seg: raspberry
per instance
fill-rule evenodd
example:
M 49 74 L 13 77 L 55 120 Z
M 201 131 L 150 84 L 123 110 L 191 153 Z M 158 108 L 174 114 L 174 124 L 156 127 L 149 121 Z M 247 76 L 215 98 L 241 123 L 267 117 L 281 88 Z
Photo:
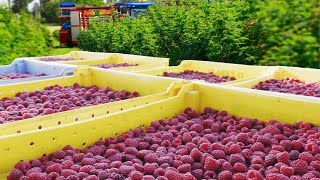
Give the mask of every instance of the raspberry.
M 182 164 L 184 165 L 180 165 L 177 169 L 180 173 L 186 173 L 191 171 L 191 165 L 189 164 Z
M 195 148 L 190 152 L 190 156 L 196 161 L 199 161 L 201 157 L 201 153 L 202 154 L 197 148 Z
M 234 144 L 230 146 L 229 151 L 231 154 L 236 154 L 241 152 L 241 149 L 239 145 L 235 144 Z
M 129 138 L 127 139 L 126 139 L 124 143 L 126 145 L 124 146 L 131 147 L 137 147 L 138 143 L 137 140 Z
M 257 142 L 253 144 L 250 148 L 250 150 L 255 151 L 260 151 L 264 152 L 265 148 L 263 144 L 261 142 Z
M 166 163 L 168 163 L 170 166 L 173 162 L 173 161 L 172 157 L 168 156 L 163 156 L 165 157 L 160 157 L 158 160 L 158 162 L 160 165 Z
M 184 133 L 182 139 L 183 142 L 186 143 L 191 142 L 193 137 L 189 134 L 191 133 Z
M 61 168 L 64 169 L 70 169 L 73 164 L 73 161 L 69 160 L 65 161 L 61 163 Z
M 287 152 L 288 150 L 288 152 L 292 150 L 292 142 L 289 140 L 282 140 L 281 142 L 280 140 L 280 144 Z
M 67 177 L 73 175 L 77 175 L 77 172 L 73 170 L 69 169 L 64 169 L 61 171 L 61 175 L 65 177 Z
M 288 162 L 289 164 L 290 158 L 290 154 L 289 153 L 285 151 L 286 152 L 277 153 L 276 156 L 278 162 L 282 162 L 287 164 Z
M 111 168 L 119 168 L 122 164 L 122 162 L 120 161 L 113 161 L 110 165 Z
M 314 161 L 310 163 L 310 166 L 314 168 L 315 170 L 320 171 L 320 161 Z
M 311 173 L 307 173 L 303 175 L 302 174 L 302 178 L 307 180 L 311 179 L 310 180 L 314 178 L 315 178 L 317 177 L 313 174 Z
M 211 153 L 211 155 L 213 155 L 215 159 L 221 159 L 225 158 L 225 152 L 221 150 L 213 150 Z
M 141 180 L 143 176 L 143 174 L 141 172 L 137 171 L 132 171 L 129 175 L 129 177 L 133 180 Z
M 281 174 L 271 173 L 266 176 L 266 180 L 288 180 L 290 179 L 286 176 Z
M 121 161 L 122 159 L 122 155 L 119 153 L 116 154 L 108 158 L 108 160 L 112 162 L 113 161 Z
M 145 174 L 149 174 L 150 175 L 154 174 L 154 172 L 158 167 L 159 166 L 155 163 L 146 163 L 144 166 L 144 170 Z
M 222 162 L 221 169 L 223 171 L 233 171 L 233 166 L 228 162 L 224 162 L 223 164 Z
M 73 159 L 74 162 L 82 162 L 80 161 L 84 158 L 85 154 L 81 153 L 73 155 L 72 159 Z
M 209 143 L 202 143 L 201 145 L 200 143 L 199 149 L 200 151 L 205 152 L 210 152 L 211 151 L 211 147 Z
M 305 145 L 305 148 L 307 152 L 308 150 L 311 154 L 316 155 L 320 152 L 320 149 L 318 145 L 314 143 L 309 143 Z
M 158 177 L 159 176 L 164 176 L 166 171 L 162 168 L 157 168 L 154 172 L 154 176 Z
M 189 173 L 184 174 L 183 180 L 197 180 L 192 174 L 188 172 Z
M 299 159 L 306 161 L 308 164 L 316 159 L 314 157 L 311 153 L 307 152 L 303 152 L 299 155 Z
M 300 152 L 296 150 L 291 150 L 290 153 L 290 160 L 297 160 L 299 157 Z
M 48 174 L 48 178 L 51 179 L 55 179 L 61 175 L 57 172 L 52 172 Z
M 302 160 L 294 160 L 296 161 L 292 161 L 290 165 L 291 165 L 292 169 L 293 167 L 295 171 L 295 173 L 299 174 L 303 174 L 307 172 L 307 168 L 305 167 L 308 167 L 308 163 L 306 161 Z
M 120 173 L 124 175 L 124 176 L 128 176 L 131 172 L 135 170 L 134 167 L 125 165 L 121 166 L 119 169 Z
M 210 171 L 210 170 L 214 171 L 218 169 L 219 168 L 219 164 L 218 163 L 215 159 L 211 157 L 207 157 L 205 160 L 204 166 L 204 170 L 206 171 Z
M 93 158 L 84 158 L 81 160 L 81 164 L 82 166 L 89 165 L 94 165 L 96 162 L 97 161 Z
M 241 173 L 247 172 L 247 168 L 244 164 L 240 163 L 235 163 L 233 167 L 234 169 L 234 171 Z
M 198 133 L 201 133 L 203 130 L 203 126 L 202 126 L 198 124 L 196 124 L 192 125 L 189 129 L 191 130 L 189 131 L 194 131 Z
M 238 162 L 241 163 L 245 164 L 245 158 L 240 154 L 231 154 L 230 157 L 229 162 L 233 165 Z
M 177 172 L 175 171 L 170 170 L 165 173 L 165 177 L 166 177 L 170 180 L 183 180 L 183 176 Z
M 294 173 L 294 169 L 292 167 L 282 166 L 280 168 L 280 173 L 289 177 L 293 175 Z
M 88 175 L 90 176 L 86 177 L 86 180 L 99 180 L 99 178 L 95 175 Z
M 20 180 L 18 179 L 24 175 L 23 172 L 18 169 L 13 169 L 10 173 L 8 177 L 6 178 L 9 180 Z
M 88 175 L 89 177 L 89 174 L 82 172 L 80 172 L 76 175 L 81 179 L 83 179 L 87 177 Z
M 55 164 L 48 166 L 46 169 L 46 173 L 48 174 L 52 172 L 56 172 L 61 173 L 61 171 L 62 169 L 60 164 Z
M 245 174 L 241 173 L 237 173 L 233 175 L 232 180 L 247 180 L 247 176 Z
M 232 180 L 233 174 L 229 171 L 223 171 L 219 173 L 218 176 L 218 180 Z
M 207 179 L 213 179 L 217 177 L 217 174 L 213 171 L 206 171 L 204 174 L 204 178 Z
M 14 167 L 15 169 L 19 169 L 19 170 L 23 171 L 27 170 L 31 168 L 31 164 L 27 162 L 21 161 L 22 162 L 18 162 Z
M 140 164 L 136 163 L 134 163 L 133 166 L 135 169 L 136 170 L 140 172 L 144 172 L 144 166 Z
M 82 167 L 79 169 L 79 172 L 84 172 L 89 174 L 91 171 L 95 169 L 95 167 L 91 165 L 86 165 Z
M 103 151 L 104 151 L 103 148 L 102 148 L 98 146 L 95 146 L 91 148 L 90 151 L 92 154 L 96 156 L 97 155 L 102 155 Z
M 28 179 L 29 180 L 41 180 L 41 176 L 40 173 L 33 173 L 35 172 L 31 173 L 27 175 Z M 8 178 L 8 180 L 12 180 L 10 179 Z
M 155 153 L 149 153 L 151 154 L 147 154 L 144 158 L 145 161 L 150 163 L 154 163 L 157 162 L 158 155 Z
M 194 162 L 194 160 L 191 156 L 187 155 L 183 155 L 180 160 L 183 162 L 181 163 L 188 163 L 192 165 Z
M 150 175 L 147 175 L 143 176 L 144 177 L 140 180 L 154 180 L 156 179 L 152 176 Z
M 120 151 L 113 149 L 107 149 L 105 153 L 106 158 L 107 157 L 110 157 L 118 153 Z
M 57 151 L 53 153 L 52 154 L 53 158 L 58 159 L 64 159 L 66 155 L 66 153 L 64 151 L 60 150 Z
M 276 162 L 277 164 L 277 160 L 275 155 L 273 154 L 268 154 L 265 158 L 265 164 L 268 166 L 273 166 Z
M 236 136 L 236 140 L 239 142 L 246 143 L 249 138 L 249 136 L 245 133 L 240 133 Z
M 263 160 L 260 156 L 257 156 L 253 158 L 252 157 L 251 164 L 260 164 L 264 165 L 264 161 Z
M 179 138 L 175 138 L 172 143 L 172 146 L 175 147 L 176 147 L 182 144 L 180 139 Z
M 304 144 L 301 142 L 297 140 L 293 140 L 292 143 L 292 149 L 297 150 L 300 152 L 304 151 Z
M 255 170 L 249 170 L 247 176 L 248 178 L 258 180 L 263 180 L 264 179 L 262 175 L 259 171 Z

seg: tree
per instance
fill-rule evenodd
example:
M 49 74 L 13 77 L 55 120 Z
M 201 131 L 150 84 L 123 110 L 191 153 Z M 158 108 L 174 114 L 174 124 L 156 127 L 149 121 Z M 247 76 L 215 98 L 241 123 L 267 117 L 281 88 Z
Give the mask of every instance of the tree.
M 12 11 L 15 13 L 20 13 L 22 11 L 27 11 L 28 4 L 33 0 L 14 0 L 13 2 Z
M 40 7 L 38 3 L 36 2 L 33 7 L 32 12 L 34 16 L 36 19 L 39 18 L 40 14 Z

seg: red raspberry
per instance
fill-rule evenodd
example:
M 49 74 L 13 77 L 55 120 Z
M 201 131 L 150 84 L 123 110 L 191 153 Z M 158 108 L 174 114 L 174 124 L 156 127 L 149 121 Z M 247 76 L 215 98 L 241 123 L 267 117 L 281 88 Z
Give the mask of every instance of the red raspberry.
M 291 180 L 302 180 L 302 177 L 297 175 L 293 175 L 295 176 L 291 176 L 290 179 Z
M 53 153 L 52 154 L 53 158 L 58 159 L 64 159 L 66 155 L 66 153 L 64 151 L 60 150 L 57 151 Z
M 99 178 L 95 175 L 88 175 L 90 176 L 86 177 L 86 180 L 99 180 Z
M 22 171 L 29 170 L 31 168 L 31 164 L 28 162 L 20 161 L 22 162 L 18 162 L 14 167 L 16 169 L 18 169 Z
M 77 175 L 77 172 L 73 170 L 69 169 L 63 169 L 61 173 L 62 176 L 67 177 L 73 175 Z
M 154 172 L 154 176 L 158 177 L 159 176 L 164 176 L 166 171 L 162 168 L 157 168 Z
M 107 157 L 110 157 L 118 153 L 120 151 L 113 149 L 107 149 L 105 153 L 106 158 Z
M 260 151 L 264 152 L 265 148 L 263 144 L 261 142 L 257 142 L 253 144 L 250 148 L 251 151 Z
M 164 156 L 159 158 L 158 157 L 158 162 L 160 165 L 166 163 L 168 163 L 170 166 L 173 162 L 173 161 L 172 157 L 168 156 Z
M 82 162 L 80 161 L 84 158 L 85 154 L 81 153 L 73 155 L 72 159 L 73 159 L 74 162 Z
M 185 174 L 184 175 L 183 180 L 198 180 L 189 172 Z
M 203 170 L 201 169 L 197 169 L 195 170 L 194 170 L 191 172 L 193 176 L 197 179 L 202 179 L 203 175 Z
M 241 163 L 235 163 L 233 167 L 235 169 L 233 170 L 240 173 L 244 173 L 247 172 L 247 168 L 246 165 L 245 165 Z
M 120 173 L 124 175 L 124 176 L 128 176 L 131 172 L 135 170 L 134 167 L 126 165 L 124 165 L 119 168 Z
M 80 172 L 76 175 L 81 179 L 83 179 L 87 177 L 88 175 L 89 177 L 89 174 L 82 172 Z
M 144 172 L 144 166 L 142 164 L 134 163 L 133 166 L 136 170 L 140 172 Z
M 108 172 L 104 170 L 100 170 L 98 173 L 98 178 L 101 179 L 108 179 Z
M 263 180 L 264 179 L 262 175 L 259 171 L 255 170 L 249 170 L 247 176 L 248 178 L 258 180 Z
M 237 173 L 233 175 L 232 180 L 247 180 L 247 176 L 245 174 L 241 173 Z
M 214 124 L 214 121 L 209 119 L 207 119 L 203 121 L 203 127 L 207 129 L 207 128 L 211 128 L 212 124 Z
M 61 163 L 61 168 L 64 169 L 70 169 L 73 164 L 73 161 L 69 160 L 65 161 Z
M 233 175 L 232 174 L 230 171 L 223 171 L 219 173 L 218 176 L 218 180 L 232 180 Z
M 176 147 L 182 144 L 182 142 L 179 138 L 175 138 L 172 143 L 172 146 L 175 147 Z
M 240 133 L 236 136 L 236 140 L 239 142 L 246 143 L 249 138 L 249 136 L 245 133 Z
M 18 169 L 13 169 L 10 173 L 8 177 L 7 175 L 7 180 L 20 180 L 18 179 L 24 175 L 23 172 Z
M 196 161 L 199 161 L 201 157 L 202 153 L 197 149 L 195 148 L 190 152 L 190 156 Z
M 34 173 L 31 173 L 27 175 L 28 179 L 29 180 L 41 180 L 41 174 L 39 173 L 32 172 Z M 7 179 L 10 180 L 12 179 Z
M 141 180 L 143 178 L 143 174 L 141 172 L 137 171 L 132 171 L 129 175 L 129 177 L 133 180 Z
M 102 150 L 104 149 L 98 146 L 95 146 L 91 148 L 90 151 L 92 154 L 96 156 L 97 155 L 102 155 L 104 150 Z
M 280 169 L 280 173 L 289 177 L 293 175 L 294 173 L 294 169 L 291 167 L 285 166 L 281 166 Z
M 48 166 L 46 169 L 46 173 L 48 174 L 52 172 L 56 172 L 61 173 L 61 171 L 62 169 L 60 164 L 55 164 Z
M 96 159 L 92 158 L 84 158 L 81 160 L 81 164 L 82 166 L 89 165 L 94 165 L 96 163 Z
M 181 161 L 183 162 L 181 163 L 188 163 L 192 165 L 194 163 L 194 159 L 192 157 L 188 155 L 183 155 L 180 160 Z
M 311 124 L 309 123 L 302 123 L 299 125 L 300 129 L 306 130 L 304 131 L 311 129 Z
M 156 153 L 150 153 L 148 154 L 144 157 L 144 159 L 145 161 L 150 163 L 154 163 L 157 162 L 158 156 Z
M 307 152 L 308 150 L 311 154 L 316 155 L 320 152 L 320 149 L 318 145 L 314 143 L 309 143 L 305 145 L 305 148 Z
M 137 149 L 142 150 L 148 149 L 150 146 L 151 145 L 147 142 L 141 142 L 137 145 Z
M 310 166 L 314 168 L 315 170 L 320 171 L 320 161 L 314 161 L 310 163 Z
M 234 144 L 230 146 L 229 151 L 231 154 L 236 154 L 241 152 L 241 149 L 239 145 L 235 144 Z
M 257 156 L 253 158 L 252 157 L 251 164 L 259 164 L 264 165 L 264 160 L 259 156 Z
M 297 160 L 299 158 L 300 152 L 296 150 L 291 150 L 290 153 L 290 160 Z
M 303 152 L 299 155 L 299 159 L 306 161 L 308 164 L 315 160 L 314 156 L 310 153 L 308 152 Z
M 154 174 L 154 172 L 158 167 L 159 166 L 155 163 L 146 163 L 144 166 L 144 170 L 145 174 L 149 174 L 150 175 Z
M 292 149 L 297 150 L 300 152 L 304 151 L 304 144 L 301 142 L 297 140 L 293 140 L 292 143 Z
M 55 179 L 61 175 L 57 172 L 52 172 L 48 174 L 48 178 L 51 179 Z M 20 179 L 21 179 L 21 178 L 20 177 Z M 27 179 L 28 179 L 28 178 L 27 177 Z
M 199 150 L 203 152 L 210 152 L 211 151 L 211 147 L 209 143 L 201 143 L 199 147 Z
M 223 163 L 222 163 L 221 167 L 221 171 L 233 171 L 233 167 L 229 162 L 225 162 Z
M 79 172 L 84 172 L 89 174 L 91 171 L 95 169 L 95 167 L 91 165 L 86 165 L 82 167 L 79 169 Z
M 290 154 L 289 153 L 285 151 L 286 152 L 277 153 L 276 156 L 278 162 L 282 162 L 287 164 L 288 162 L 289 164 L 290 158 Z
M 306 180 L 309 180 L 310 178 L 310 180 L 314 178 L 318 178 L 313 174 L 311 173 L 307 173 L 303 175 L 302 174 L 302 178 Z
M 182 164 L 184 165 L 180 165 L 177 169 L 180 173 L 186 173 L 191 171 L 191 165 L 189 164 Z
M 302 160 L 294 160 L 296 161 L 292 161 L 290 165 L 294 168 L 296 174 L 303 174 L 307 172 L 307 168 L 305 167 L 308 167 L 308 163 L 306 161 Z
M 211 171 L 209 170 L 213 171 L 217 170 L 219 168 L 219 164 L 215 159 L 211 157 L 207 157 L 205 160 L 204 166 L 204 170 L 207 171 Z
M 290 151 L 292 150 L 292 142 L 289 140 L 282 140 L 280 143 L 280 144 L 285 150 L 289 152 Z
M 273 166 L 276 162 L 277 164 L 277 160 L 275 155 L 273 154 L 268 154 L 265 158 L 265 164 L 268 166 Z
M 231 154 L 230 157 L 229 162 L 233 165 L 238 162 L 241 163 L 245 164 L 245 158 L 240 154 Z
M 175 171 L 170 170 L 165 173 L 165 177 L 166 177 L 170 180 L 183 180 L 183 176 L 179 173 Z
M 206 171 L 204 174 L 204 178 L 207 179 L 213 179 L 217 178 L 217 174 L 213 171 Z
M 281 174 L 271 173 L 266 176 L 266 180 L 288 180 L 290 179 L 286 176 Z
M 203 126 L 202 126 L 198 124 L 196 124 L 192 125 L 189 129 L 190 131 L 194 131 L 198 133 L 201 133 L 203 130 Z
M 269 137 L 265 136 L 259 136 L 257 140 L 257 142 L 259 142 L 263 144 L 263 145 L 267 147 L 268 145 L 269 147 L 271 143 L 271 139 Z
M 221 159 L 225 158 L 225 152 L 221 150 L 214 150 L 210 153 L 214 156 L 215 159 Z

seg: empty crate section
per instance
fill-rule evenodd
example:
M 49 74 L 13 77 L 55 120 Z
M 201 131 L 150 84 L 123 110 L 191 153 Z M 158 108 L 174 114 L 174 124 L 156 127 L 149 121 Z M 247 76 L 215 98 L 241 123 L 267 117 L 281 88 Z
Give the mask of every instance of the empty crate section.
M 109 57 L 109 54 L 105 53 L 94 52 L 80 51 L 74 51 L 67 53 L 68 54 L 53 56 L 33 57 L 28 57 L 28 59 L 39 60 L 39 61 L 50 62 L 63 62 L 76 61 L 91 60 L 95 60 L 104 59 Z
M 19 133 L 24 133 L 27 131 L 36 130 L 84 120 L 95 117 L 105 115 L 157 101 L 168 98 L 176 94 L 180 87 L 183 81 L 174 81 L 166 79 L 116 71 L 107 72 L 101 69 L 81 68 L 76 75 L 65 77 L 34 82 L 8 85 L 0 87 L 0 128 L 1 130 L 0 135 L 5 135 Z
M 17 83 L 22 82 L 38 80 L 58 77 L 67 76 L 73 75 L 76 68 L 77 67 L 72 65 L 54 64 L 49 64 L 42 62 L 23 59 L 15 59 L 10 65 L 0 66 L 0 85 L 3 84 Z
M 258 66 L 253 66 L 233 64 L 212 62 L 203 61 L 199 61 L 185 60 L 178 66 L 157 69 L 137 72 L 138 73 L 159 76 L 163 76 L 169 78 L 180 78 L 184 79 L 191 80 L 201 81 L 209 83 L 222 83 L 227 84 L 245 81 L 246 80 L 259 77 L 266 75 L 271 72 L 274 68 L 270 67 Z
M 113 69 L 123 71 L 132 71 L 130 72 L 137 71 L 148 70 L 158 68 L 168 67 L 169 63 L 169 59 L 167 58 L 161 58 L 144 56 L 132 55 L 125 54 L 111 53 L 102 53 L 108 55 L 108 57 L 103 59 L 95 60 L 72 61 L 67 61 L 63 62 L 64 64 L 83 65 L 87 65 L 99 68 L 109 69 Z
M 225 139 L 229 131 L 234 136 L 239 134 L 240 130 L 234 126 L 240 121 L 244 123 L 240 125 L 246 127 L 242 132 L 255 133 L 261 131 L 261 136 L 268 133 L 262 130 L 267 126 L 262 122 L 267 122 L 274 119 L 281 122 L 292 123 L 301 121 L 312 123 L 319 126 L 320 102 L 312 102 L 279 97 L 272 97 L 265 95 L 260 95 L 249 93 L 244 89 L 236 90 L 230 86 L 226 86 L 203 84 L 186 84 L 177 95 L 171 98 L 146 105 L 105 116 L 95 117 L 88 120 L 43 130 L 33 132 L 2 137 L 0 139 L 0 160 L 0 172 L 5 174 L 4 177 L 11 171 L 15 164 L 21 160 L 27 161 L 39 158 L 43 156 L 42 161 L 46 161 L 46 158 L 56 157 L 61 158 L 65 152 L 59 151 L 53 155 L 48 156 L 49 154 L 61 149 L 67 145 L 71 145 L 74 148 L 89 149 L 83 153 L 91 153 L 97 154 L 102 152 L 91 150 L 92 146 L 95 142 L 101 141 L 96 145 L 109 145 L 116 142 L 111 139 L 105 140 L 105 138 L 111 137 L 115 137 L 139 127 L 143 129 L 149 127 L 152 122 L 162 120 L 159 124 L 153 124 L 151 129 L 147 133 L 155 133 L 161 125 L 159 138 L 147 142 L 160 143 L 149 149 L 169 145 L 164 139 L 180 138 L 174 133 L 190 132 L 194 131 L 197 134 L 203 133 L 207 135 L 208 131 L 202 132 L 207 126 L 212 125 L 211 129 L 215 134 L 212 138 L 218 138 L 217 141 L 226 141 L 224 144 L 231 141 Z M 136 137 L 142 135 L 142 130 L 137 130 L 119 138 L 119 142 L 124 142 L 122 146 L 118 147 L 113 146 L 113 149 L 121 148 L 125 146 L 136 146 L 137 141 L 132 142 L 132 134 Z M 216 110 L 206 109 L 207 117 L 212 117 L 210 121 L 203 122 L 201 128 L 198 124 L 205 119 L 197 118 L 199 113 L 203 113 L 206 107 L 210 107 Z M 175 131 L 172 126 L 179 123 L 181 127 Z M 75 161 L 75 163 L 79 162 L 83 165 L 90 161 L 86 159 L 83 161 Z M 278 134 L 283 132 L 277 128 L 273 133 Z M 72 150 L 71 146 L 64 148 L 64 151 Z M 195 112 L 189 110 L 185 111 L 186 107 L 191 107 Z M 171 132 L 173 136 L 162 134 L 165 132 Z M 210 151 L 203 147 L 202 153 Z M 110 157 L 115 154 L 109 154 L 101 158 Z M 179 144 L 179 140 L 175 140 L 170 142 Z M 250 137 L 250 143 L 254 143 L 253 137 Z M 212 121 L 221 123 L 221 126 L 215 123 L 211 124 Z M 169 124 L 164 120 L 169 120 L 174 117 Z M 180 130 L 185 128 L 190 128 L 190 131 Z M 150 157 L 152 161 L 158 162 L 156 157 L 156 159 Z M 192 141 L 186 138 L 185 143 Z M 238 158 L 241 162 L 245 163 L 242 158 Z M 143 147 L 150 147 L 140 145 L 139 150 Z M 128 149 L 126 153 L 133 152 Z M 184 112 L 187 113 L 183 115 L 178 115 Z M 267 153 L 272 149 L 267 148 Z M 251 147 L 243 145 L 243 148 Z M 133 157 L 131 156 L 119 156 L 122 157 Z M 307 127 L 307 124 L 300 127 Z M 271 144 L 266 143 L 267 147 Z M 240 120 L 241 117 L 247 117 Z M 211 138 L 210 141 L 216 141 Z M 272 121 L 271 125 L 276 122 Z M 200 140 L 204 143 L 207 141 Z M 248 160 L 248 163 L 253 162 Z M 197 143 L 195 144 L 198 149 Z
M 293 97 L 298 97 L 307 96 L 314 99 L 320 98 L 320 70 L 316 69 L 301 68 L 293 67 L 278 67 L 276 71 L 266 76 L 259 78 L 250 80 L 250 81 L 233 84 L 235 86 L 253 89 L 259 90 L 264 93 L 264 92 L 269 93 L 269 92 L 276 93 L 285 93 L 289 95 L 295 95 Z

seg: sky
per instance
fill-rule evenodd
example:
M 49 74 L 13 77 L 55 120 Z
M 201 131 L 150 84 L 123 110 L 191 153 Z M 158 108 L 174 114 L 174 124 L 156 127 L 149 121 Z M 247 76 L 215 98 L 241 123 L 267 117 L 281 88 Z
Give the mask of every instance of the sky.
M 35 2 L 38 2 L 36 3 L 40 4 L 40 0 L 34 0 L 28 5 L 28 9 L 31 11 L 33 7 Z M 0 5 L 7 5 L 8 4 L 8 0 L 0 0 Z M 10 1 L 12 2 L 13 0 Z

